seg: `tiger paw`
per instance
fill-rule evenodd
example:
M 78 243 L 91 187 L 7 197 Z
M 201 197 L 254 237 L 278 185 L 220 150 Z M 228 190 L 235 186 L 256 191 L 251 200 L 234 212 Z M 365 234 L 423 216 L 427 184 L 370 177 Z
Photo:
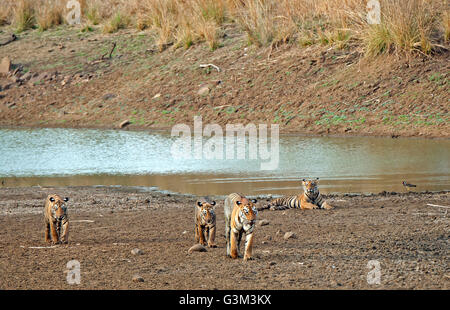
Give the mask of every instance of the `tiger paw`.
M 244 261 L 253 260 L 255 260 L 253 258 L 249 256 L 245 256 L 244 259 Z
M 208 244 L 208 247 L 213 248 L 217 248 L 217 245 L 215 244 Z

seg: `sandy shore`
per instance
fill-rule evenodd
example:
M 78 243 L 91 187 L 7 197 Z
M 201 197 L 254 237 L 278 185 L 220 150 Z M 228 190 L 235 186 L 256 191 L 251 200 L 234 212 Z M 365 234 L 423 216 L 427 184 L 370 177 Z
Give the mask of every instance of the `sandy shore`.
M 266 219 L 270 224 L 256 227 L 253 260 L 246 262 L 225 257 L 223 197 L 212 197 L 217 200 L 218 233 L 216 240 L 218 247 L 207 251 L 188 254 L 188 250 L 193 244 L 193 208 L 197 197 L 122 187 L 90 187 L 34 188 L 0 188 L 0 289 L 150 289 L 391 289 L 395 288 L 414 289 L 450 289 L 449 245 L 449 220 L 447 214 L 450 198 L 449 193 L 393 194 L 363 196 L 355 195 L 332 195 L 327 198 L 337 208 L 329 211 L 321 210 L 305 211 L 297 210 L 277 211 L 261 210 L 259 220 Z M 70 217 L 71 223 L 69 244 L 45 249 L 44 234 L 42 209 L 45 197 L 51 192 L 70 197 Z M 79 285 L 69 285 L 66 280 L 67 264 L 71 259 L 80 261 L 81 281 Z M 380 263 L 380 284 L 367 284 L 368 264 L 373 259 Z M 295 232 L 296 238 L 284 240 L 284 232 Z M 138 273 L 145 282 L 133 282 L 132 277 Z M 130 253 L 133 248 L 141 248 L 141 256 Z M 257 206 L 262 207 L 268 202 L 262 197 Z

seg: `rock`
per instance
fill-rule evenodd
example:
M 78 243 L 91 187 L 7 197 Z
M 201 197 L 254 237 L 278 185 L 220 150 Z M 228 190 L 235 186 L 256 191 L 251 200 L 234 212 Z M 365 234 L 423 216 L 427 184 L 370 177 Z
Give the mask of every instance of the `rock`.
M 207 251 L 205 247 L 203 245 L 199 244 L 195 244 L 195 245 L 191 247 L 188 251 L 189 255 L 190 254 L 193 252 L 205 252 Z
M 291 232 L 287 232 L 285 233 L 283 238 L 286 240 L 290 239 L 293 238 L 291 239 L 296 239 L 296 237 L 295 233 Z
M 65 85 L 70 83 L 72 81 L 72 77 L 70 76 L 65 76 L 62 81 L 61 84 L 62 86 L 66 86 Z
M 209 85 L 205 85 L 207 86 L 202 86 L 197 93 L 198 95 L 203 96 L 208 95 L 210 93 L 211 89 Z
M 267 219 L 263 219 L 259 221 L 258 224 L 259 227 L 269 225 L 269 221 Z
M 131 250 L 131 253 L 134 255 L 142 255 L 143 253 L 143 251 L 137 248 L 133 248 L 135 249 Z
M 133 282 L 144 282 L 144 278 L 139 275 L 134 275 L 132 279 Z
M 123 121 L 121 124 L 120 122 L 119 128 L 122 129 L 129 125 L 130 123 L 130 121 L 128 120 Z
M 24 74 L 21 78 L 23 81 L 28 81 L 32 78 L 32 74 L 29 72 L 28 72 Z
M 11 68 L 11 62 L 9 58 L 8 57 L 4 57 L 1 62 L 0 65 L 0 76 L 4 75 L 5 77 L 8 74 Z
M 9 83 L 3 86 L 3 90 L 7 90 L 11 88 L 13 85 L 14 84 Z
M 115 94 L 109 93 L 111 94 L 107 94 L 102 97 L 103 100 L 105 101 L 116 98 L 118 96 Z
M 24 81 L 19 77 L 15 76 L 11 77 L 10 79 L 13 83 L 20 84 Z

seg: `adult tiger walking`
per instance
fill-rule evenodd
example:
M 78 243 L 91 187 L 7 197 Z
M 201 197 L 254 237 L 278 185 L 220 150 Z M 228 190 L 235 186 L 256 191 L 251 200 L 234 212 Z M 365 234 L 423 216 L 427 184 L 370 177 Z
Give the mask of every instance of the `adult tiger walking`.
M 226 228 L 225 230 L 227 245 L 227 255 L 234 259 L 241 257 L 240 250 L 239 251 L 242 235 L 245 231 L 246 237 L 244 257 L 244 261 L 251 259 L 255 224 L 258 212 L 255 205 L 257 201 L 253 199 L 250 200 L 243 195 L 236 193 L 231 193 L 225 200 L 224 210 L 225 216 L 225 224 Z

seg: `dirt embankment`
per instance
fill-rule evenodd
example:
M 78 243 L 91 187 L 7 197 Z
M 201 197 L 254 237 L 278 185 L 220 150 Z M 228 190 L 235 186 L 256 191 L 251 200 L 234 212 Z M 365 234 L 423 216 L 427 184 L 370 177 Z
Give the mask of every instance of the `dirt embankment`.
M 230 123 L 280 124 L 281 133 L 317 134 L 449 137 L 449 51 L 437 55 L 411 58 L 386 56 L 366 60 L 357 50 L 315 46 L 304 48 L 286 44 L 275 50 L 247 46 L 245 36 L 234 31 L 232 27 L 226 31 L 222 46 L 213 52 L 202 46 L 195 46 L 187 50 L 169 49 L 161 53 L 152 49 L 154 43 L 148 34 L 129 30 L 110 35 L 102 34 L 98 31 L 82 33 L 75 29 L 62 26 L 46 32 L 30 31 L 21 34 L 16 41 L 0 47 L 0 58 L 8 57 L 13 61 L 9 77 L 0 78 L 0 127 L 77 127 L 116 128 L 127 119 L 131 129 L 166 129 L 180 123 L 192 124 L 194 115 L 202 115 L 204 123 L 217 123 L 222 125 Z M 0 33 L 2 43 L 9 37 L 5 27 Z M 220 71 L 212 66 L 201 68 L 202 64 L 214 64 Z M 110 58 L 113 42 L 118 43 Z
M 259 220 L 265 219 L 269 224 L 255 227 L 254 260 L 246 262 L 225 257 L 223 197 L 211 197 L 217 200 L 217 247 L 207 251 L 188 254 L 188 250 L 193 244 L 193 208 L 197 197 L 153 192 L 143 192 L 135 188 L 74 187 L 70 188 L 0 188 L 0 289 L 123 289 L 376 289 L 380 288 L 429 289 L 450 289 L 450 272 L 448 251 L 449 225 L 447 214 L 450 198 L 449 193 L 421 194 L 410 193 L 363 196 L 353 195 L 328 196 L 329 202 L 337 207 L 333 210 L 313 210 L 259 211 Z M 42 210 L 44 199 L 50 192 L 70 197 L 70 244 L 51 248 L 33 248 L 45 246 Z M 81 281 L 79 285 L 69 285 L 66 280 L 67 264 L 71 259 L 80 261 Z M 375 280 L 374 265 L 367 266 L 372 259 L 379 262 L 380 284 L 369 284 L 367 278 Z M 133 275 L 140 275 L 145 282 L 132 282 Z M 285 232 L 294 232 L 294 238 L 284 239 Z M 138 247 L 143 253 L 135 255 L 130 252 Z M 263 206 L 266 200 L 260 199 L 258 206 Z M 428 206 L 428 203 L 445 207 Z

